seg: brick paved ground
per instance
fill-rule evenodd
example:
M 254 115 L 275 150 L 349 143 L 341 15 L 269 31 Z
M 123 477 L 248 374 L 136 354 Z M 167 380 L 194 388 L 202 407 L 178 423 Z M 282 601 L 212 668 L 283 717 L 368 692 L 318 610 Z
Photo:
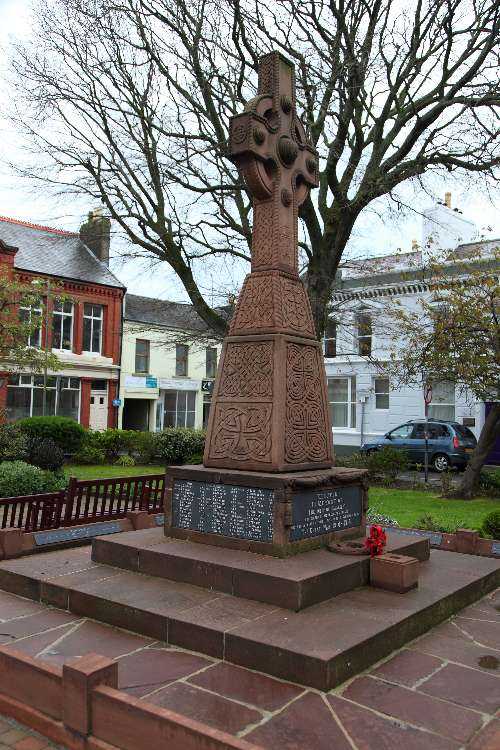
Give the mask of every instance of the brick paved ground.
M 58 747 L 41 735 L 9 718 L 0 716 L 0 750 L 57 750 Z
M 497 750 L 500 746 L 500 590 L 463 610 L 456 616 L 394 654 L 383 662 L 329 693 L 323 693 L 228 664 L 203 655 L 171 647 L 156 641 L 0 592 L 0 643 L 53 663 L 62 664 L 66 659 L 94 651 L 119 661 L 119 688 L 148 702 L 164 706 L 253 742 L 267 749 L 297 750 L 389 750 L 404 745 L 405 750 Z M 9 723 L 0 724 L 0 749 L 38 750 L 42 747 L 53 747 L 34 733 Z

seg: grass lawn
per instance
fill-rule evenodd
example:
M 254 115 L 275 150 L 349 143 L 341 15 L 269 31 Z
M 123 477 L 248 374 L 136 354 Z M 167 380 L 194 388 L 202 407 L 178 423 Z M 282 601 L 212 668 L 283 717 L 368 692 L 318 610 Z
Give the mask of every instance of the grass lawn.
M 414 527 L 416 522 L 424 516 L 431 515 L 437 524 L 453 531 L 457 528 L 463 528 L 480 529 L 484 518 L 488 513 L 494 510 L 500 510 L 500 500 L 482 498 L 469 501 L 444 499 L 431 492 L 400 489 L 390 489 L 374 486 L 369 491 L 370 506 L 374 511 L 388 515 L 397 520 L 402 527 Z
M 161 474 L 164 470 L 162 466 L 158 465 L 137 465 L 128 467 L 113 465 L 78 465 L 68 464 L 64 466 L 64 472 L 67 477 L 74 476 L 78 479 L 84 480 L 91 479 L 103 479 L 115 477 L 135 476 L 149 474 Z

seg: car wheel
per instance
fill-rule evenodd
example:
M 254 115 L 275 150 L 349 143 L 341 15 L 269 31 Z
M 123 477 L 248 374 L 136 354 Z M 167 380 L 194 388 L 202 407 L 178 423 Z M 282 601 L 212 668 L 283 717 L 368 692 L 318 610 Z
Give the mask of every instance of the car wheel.
M 446 471 L 450 469 L 451 465 L 449 458 L 444 454 L 438 454 L 433 457 L 432 463 L 433 467 L 436 471 L 441 473 Z

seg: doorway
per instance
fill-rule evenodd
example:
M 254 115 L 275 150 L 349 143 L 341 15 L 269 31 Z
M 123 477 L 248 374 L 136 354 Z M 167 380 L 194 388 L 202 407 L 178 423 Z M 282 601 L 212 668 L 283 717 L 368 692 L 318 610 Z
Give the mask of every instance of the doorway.
M 149 419 L 150 401 L 147 399 L 136 399 L 126 398 L 125 400 L 123 414 L 123 429 L 131 430 L 148 431 L 149 429 Z
M 107 430 L 108 424 L 108 383 L 104 380 L 96 380 L 91 382 L 90 408 L 89 425 L 91 430 L 102 431 Z

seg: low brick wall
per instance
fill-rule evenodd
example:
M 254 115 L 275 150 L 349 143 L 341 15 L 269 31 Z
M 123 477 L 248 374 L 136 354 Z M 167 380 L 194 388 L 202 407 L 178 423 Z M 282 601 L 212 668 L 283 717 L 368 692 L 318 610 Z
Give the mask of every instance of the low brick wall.
M 391 526 L 384 526 L 384 530 L 398 532 L 409 536 L 429 538 L 431 548 L 455 552 L 496 558 L 500 558 L 500 540 L 485 539 L 479 536 L 479 532 L 467 529 L 459 529 L 454 533 L 449 533 Z
M 119 664 L 113 660 L 94 654 L 71 660 L 61 668 L 33 658 L 16 651 L 0 647 L 0 712 L 23 723 L 70 750 L 148 750 L 159 747 L 167 747 L 171 750 L 262 750 L 257 746 L 166 709 L 148 704 L 117 689 Z

